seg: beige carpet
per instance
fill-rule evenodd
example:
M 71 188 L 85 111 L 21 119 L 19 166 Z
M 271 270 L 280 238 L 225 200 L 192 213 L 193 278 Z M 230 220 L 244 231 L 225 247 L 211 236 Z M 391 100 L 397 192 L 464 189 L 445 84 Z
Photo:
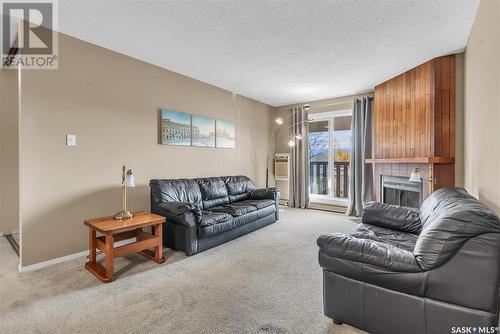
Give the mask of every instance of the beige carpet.
M 317 259 L 316 237 L 322 233 L 338 231 L 350 232 L 356 225 L 343 215 L 313 210 L 295 210 L 286 208 L 279 222 L 205 252 L 186 258 L 183 253 L 166 251 L 167 260 L 162 266 L 146 260 L 137 254 L 116 260 L 117 280 L 110 284 L 102 284 L 83 268 L 84 257 L 35 272 L 19 274 L 17 270 L 17 258 L 4 237 L 0 239 L 0 333 L 207 333 L 362 333 L 348 325 L 336 326 L 322 313 L 322 274 Z

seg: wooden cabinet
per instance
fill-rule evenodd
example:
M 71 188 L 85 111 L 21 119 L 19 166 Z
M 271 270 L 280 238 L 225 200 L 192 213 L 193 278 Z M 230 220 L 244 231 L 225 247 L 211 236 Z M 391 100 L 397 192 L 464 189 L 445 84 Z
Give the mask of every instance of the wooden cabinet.
M 455 129 L 455 55 L 450 55 L 433 59 L 375 87 L 374 130 L 373 158 L 367 161 L 374 163 L 427 163 L 434 171 L 436 188 L 454 185 Z

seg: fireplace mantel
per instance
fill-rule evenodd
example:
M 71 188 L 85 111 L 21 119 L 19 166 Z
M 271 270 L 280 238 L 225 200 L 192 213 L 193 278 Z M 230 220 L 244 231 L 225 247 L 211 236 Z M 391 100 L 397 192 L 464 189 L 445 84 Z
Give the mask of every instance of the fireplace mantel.
M 402 163 L 423 164 L 431 163 L 434 164 L 445 164 L 454 163 L 454 157 L 405 157 L 403 158 L 384 158 L 366 159 L 365 162 L 368 163 Z

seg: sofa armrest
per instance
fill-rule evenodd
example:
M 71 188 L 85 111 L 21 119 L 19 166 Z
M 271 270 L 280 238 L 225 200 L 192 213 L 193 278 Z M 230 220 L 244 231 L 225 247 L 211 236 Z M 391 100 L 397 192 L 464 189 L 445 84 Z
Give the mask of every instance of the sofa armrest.
M 163 216 L 167 218 L 163 232 L 163 241 L 166 246 L 174 249 L 184 251 L 188 256 L 198 252 L 198 242 L 197 233 L 198 229 L 197 225 L 198 219 L 195 214 L 196 210 L 192 210 L 180 213 L 182 210 L 176 212 L 179 214 L 174 214 L 173 212 L 160 208 L 159 205 L 153 205 L 151 211 L 156 214 Z
M 258 200 L 259 199 L 270 199 L 274 200 L 279 201 L 279 189 L 272 187 L 270 188 L 264 188 L 254 189 L 250 194 L 250 198 Z
M 341 233 L 323 234 L 316 240 L 321 252 L 328 256 L 372 265 L 396 272 L 421 272 L 422 270 L 416 261 L 412 252 L 407 251 L 387 244 L 367 239 L 360 239 Z
M 168 222 L 178 225 L 181 225 L 190 228 L 195 227 L 198 220 L 196 212 L 197 212 L 197 208 L 191 203 L 171 202 L 164 202 L 159 204 L 156 208 L 152 210 L 153 213 L 161 215 L 166 217 Z M 191 204 L 192 208 L 188 205 L 183 204 Z
M 279 208 L 280 192 L 279 188 L 272 187 L 270 188 L 264 188 L 254 189 L 250 194 L 250 199 L 258 200 L 261 199 L 270 199 L 275 201 L 275 205 L 276 209 L 275 214 L 276 220 L 279 220 Z
M 420 233 L 422 227 L 420 217 L 420 212 L 416 210 L 377 202 L 369 202 L 366 203 L 362 213 L 362 223 L 369 224 L 410 233 Z

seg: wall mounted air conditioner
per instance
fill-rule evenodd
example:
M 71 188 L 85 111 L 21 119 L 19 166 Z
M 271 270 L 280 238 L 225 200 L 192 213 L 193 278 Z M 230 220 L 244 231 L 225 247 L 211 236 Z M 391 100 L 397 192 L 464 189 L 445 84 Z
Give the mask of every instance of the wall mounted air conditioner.
M 289 165 L 290 159 L 290 154 L 288 153 L 276 153 L 275 156 L 275 162 L 274 167 L 275 173 L 275 180 L 289 180 L 290 164 Z

